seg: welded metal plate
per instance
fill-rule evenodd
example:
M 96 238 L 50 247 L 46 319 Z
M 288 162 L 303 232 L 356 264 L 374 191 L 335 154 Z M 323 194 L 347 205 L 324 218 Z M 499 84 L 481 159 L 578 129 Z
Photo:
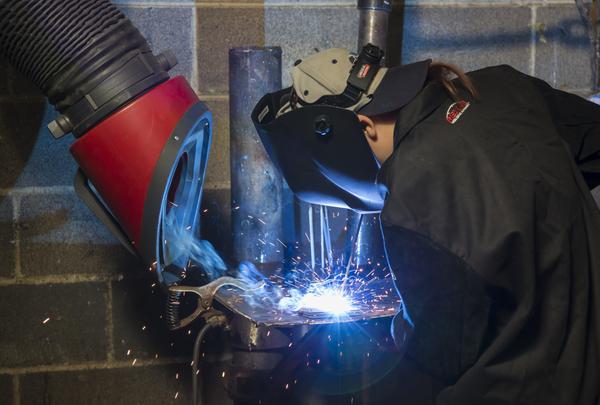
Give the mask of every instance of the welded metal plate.
M 215 295 L 216 300 L 234 313 L 252 321 L 259 325 L 286 327 L 300 325 L 314 325 L 351 322 L 393 316 L 397 314 L 401 306 L 401 301 L 390 277 L 375 281 L 369 283 L 369 288 L 356 294 L 352 301 L 354 309 L 342 315 L 333 315 L 328 313 L 303 310 L 295 311 L 281 309 L 267 300 L 258 299 L 256 295 L 249 291 L 244 292 L 234 287 L 223 287 Z

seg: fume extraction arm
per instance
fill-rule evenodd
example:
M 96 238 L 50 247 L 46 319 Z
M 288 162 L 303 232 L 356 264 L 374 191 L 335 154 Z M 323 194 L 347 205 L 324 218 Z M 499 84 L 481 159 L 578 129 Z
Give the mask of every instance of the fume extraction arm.
M 125 247 L 155 269 L 162 283 L 168 285 L 179 280 L 186 262 L 185 251 L 168 242 L 183 232 L 194 233 L 198 231 L 198 209 L 212 132 L 211 114 L 182 76 L 170 78 L 168 71 L 178 62 L 170 50 L 155 56 L 144 37 L 125 15 L 108 0 L 0 0 L 0 56 L 33 82 L 60 114 L 47 126 L 56 139 L 70 133 L 76 138 L 70 149 L 80 168 L 75 180 L 75 191 Z

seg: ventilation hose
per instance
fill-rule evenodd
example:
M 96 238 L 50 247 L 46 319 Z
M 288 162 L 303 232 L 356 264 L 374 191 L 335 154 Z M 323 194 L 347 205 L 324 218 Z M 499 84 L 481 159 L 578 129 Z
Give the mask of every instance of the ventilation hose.
M 167 71 L 177 63 L 170 51 L 154 57 L 145 38 L 124 14 L 108 0 L 0 0 L 0 56 L 33 82 L 48 98 L 61 115 L 48 126 L 54 137 L 60 137 L 70 132 L 79 137 L 121 107 L 169 78 Z

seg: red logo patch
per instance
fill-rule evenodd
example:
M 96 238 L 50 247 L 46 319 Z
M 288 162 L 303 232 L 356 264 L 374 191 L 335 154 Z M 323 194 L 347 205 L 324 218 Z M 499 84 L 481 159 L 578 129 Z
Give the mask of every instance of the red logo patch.
M 369 71 L 371 66 L 368 64 L 364 64 L 359 71 L 358 76 L 361 79 L 365 78 L 367 75 Z
M 470 103 L 466 101 L 462 100 L 452 104 L 447 110 L 446 119 L 448 123 L 453 124 L 458 121 L 460 117 L 464 112 L 469 107 Z

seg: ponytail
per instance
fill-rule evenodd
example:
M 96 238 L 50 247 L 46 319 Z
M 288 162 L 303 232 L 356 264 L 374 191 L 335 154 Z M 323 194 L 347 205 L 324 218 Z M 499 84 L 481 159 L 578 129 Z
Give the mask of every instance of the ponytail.
M 452 80 L 452 76 L 456 76 L 461 87 L 469 93 L 473 98 L 477 98 L 477 92 L 471 79 L 459 68 L 455 65 L 443 62 L 436 61 L 430 64 L 427 80 L 429 82 L 438 82 L 442 84 L 446 90 L 455 101 L 460 101 L 461 99 L 455 81 Z

